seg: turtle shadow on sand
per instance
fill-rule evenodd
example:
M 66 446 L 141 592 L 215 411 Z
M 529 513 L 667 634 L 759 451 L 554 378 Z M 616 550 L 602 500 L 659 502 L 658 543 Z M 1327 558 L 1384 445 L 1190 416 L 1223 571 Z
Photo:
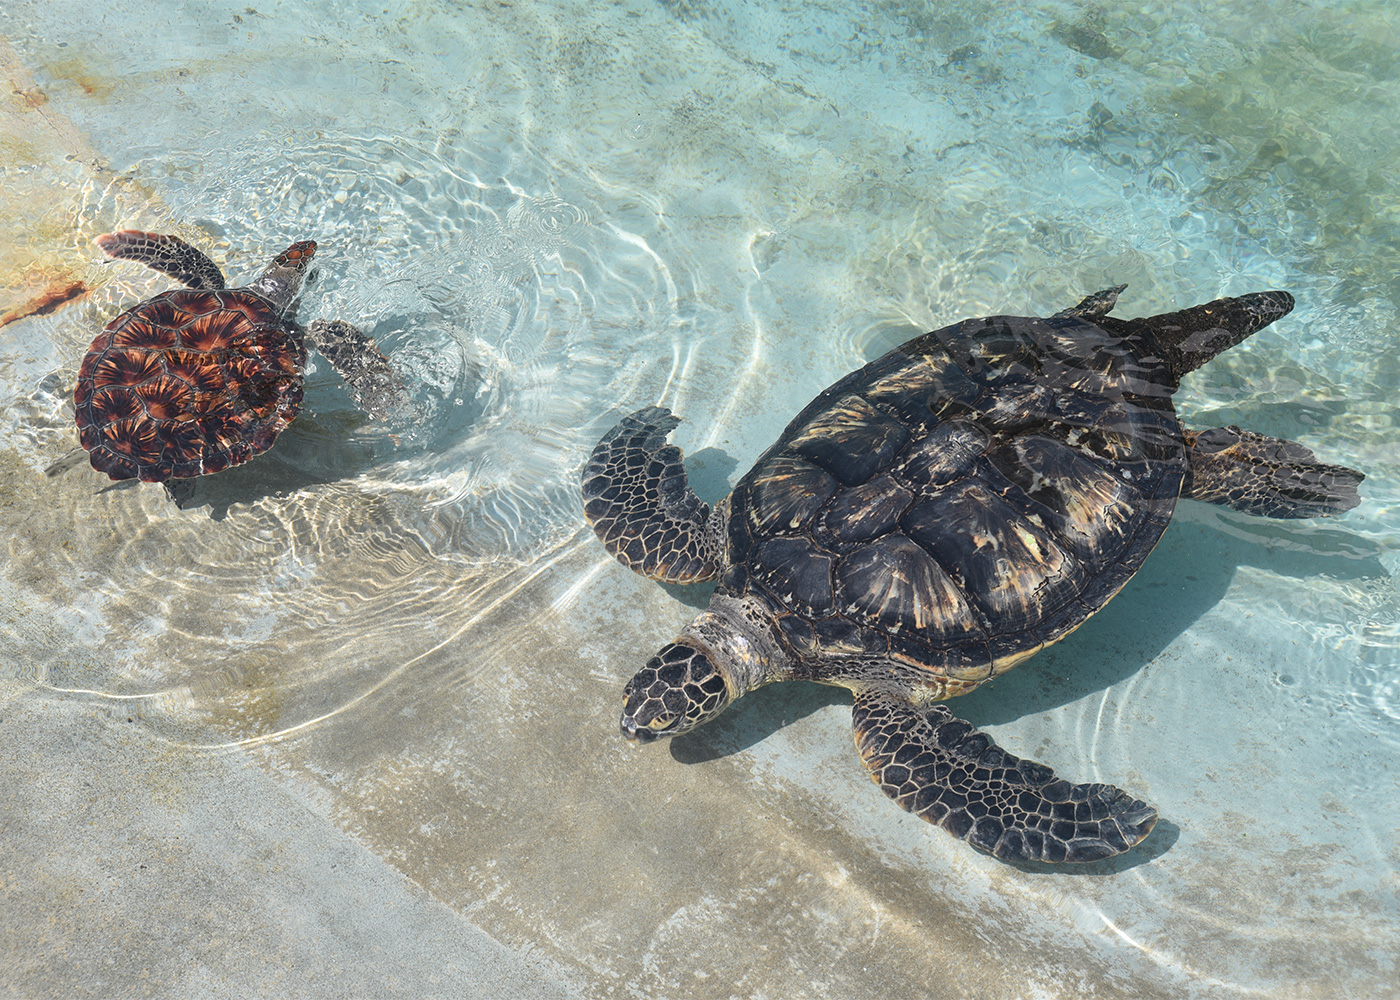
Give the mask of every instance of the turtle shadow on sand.
M 1321 576 L 1351 580 L 1387 574 L 1374 554 L 1327 554 L 1276 547 L 1231 537 L 1206 525 L 1186 523 L 1169 530 L 1138 574 L 1111 603 L 1070 636 L 999 678 L 956 700 L 957 714 L 978 727 L 1011 723 L 1030 715 L 1051 711 L 1101 691 L 1150 666 L 1168 646 L 1223 599 L 1239 566 L 1250 565 L 1303 582 Z M 694 764 L 726 757 L 749 749 L 785 727 L 832 705 L 850 709 L 851 693 L 838 687 L 802 682 L 768 686 L 750 694 L 709 725 L 671 740 L 671 757 L 680 764 Z M 1029 873 L 1083 876 L 1109 875 L 1148 863 L 1168 852 L 1180 837 L 1180 828 L 1163 815 L 1144 841 L 1122 854 L 1075 866 L 1025 860 L 1009 863 Z M 1199 683 L 1204 697 L 1211 681 L 1205 675 L 1179 678 L 1182 683 Z M 713 585 L 674 589 L 695 591 L 697 601 L 708 601 Z M 1203 561 L 1198 554 L 1208 545 L 1212 558 Z

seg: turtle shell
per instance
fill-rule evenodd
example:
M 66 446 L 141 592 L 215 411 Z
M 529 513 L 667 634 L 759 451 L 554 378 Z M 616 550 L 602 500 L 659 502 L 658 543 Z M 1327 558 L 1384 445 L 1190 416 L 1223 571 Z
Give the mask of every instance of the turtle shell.
M 1160 360 L 1076 315 L 1046 319 L 998 317 L 968 321 L 916 338 L 839 381 L 810 403 L 735 488 L 730 501 L 728 566 L 722 588 L 759 599 L 771 609 L 783 637 L 815 679 L 834 680 L 877 662 L 896 682 L 941 698 L 963 693 L 1068 633 L 1105 604 L 1142 564 L 1170 520 L 1187 468 L 1185 442 L 1170 399 L 1176 381 Z
M 79 436 L 94 468 L 117 480 L 136 478 L 156 482 L 219 472 L 264 452 L 296 415 L 302 402 L 306 355 L 302 337 L 271 302 L 249 289 L 205 290 L 180 289 L 165 292 L 130 309 L 112 321 L 93 342 L 81 365 L 74 397 Z

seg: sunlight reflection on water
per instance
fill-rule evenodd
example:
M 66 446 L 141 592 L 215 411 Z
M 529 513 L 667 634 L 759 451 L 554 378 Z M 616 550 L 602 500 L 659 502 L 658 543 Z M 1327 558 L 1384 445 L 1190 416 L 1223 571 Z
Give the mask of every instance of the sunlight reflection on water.
M 1269 7 L 1110 10 L 1099 56 L 1071 13 L 986 5 L 665 4 L 581 12 L 542 4 L 440 10 L 430 3 L 366 28 L 277 11 L 237 26 L 173 24 L 165 53 L 148 34 L 74 16 L 55 0 L 63 25 L 20 39 L 43 84 L 111 159 L 58 214 L 53 254 L 85 262 L 95 291 L 63 310 L 0 331 L 7 479 L 23 507 L 7 549 L 9 682 L 138 725 L 177 746 L 271 748 L 283 767 L 351 775 L 327 791 L 348 827 L 496 935 L 653 985 L 684 964 L 698 927 L 762 935 L 765 955 L 804 955 L 810 977 L 850 958 L 897 978 L 930 946 L 926 916 L 950 906 L 976 946 L 1016 950 L 1026 931 L 1056 955 L 1145 954 L 1163 983 L 1287 995 L 1336 949 L 1368 983 L 1360 948 L 1386 931 L 1379 886 L 1395 871 L 1389 763 L 1400 745 L 1400 614 L 1393 211 L 1393 54 L 1361 43 L 1394 36 L 1386 9 L 1297 12 L 1298 26 Z M 1063 773 L 1143 790 L 1178 838 L 1139 867 L 1077 878 L 999 871 L 897 813 L 852 763 L 845 695 L 778 693 L 715 724 L 712 761 L 622 756 L 614 737 L 618 685 L 699 600 L 634 579 L 605 558 L 579 519 L 577 473 L 590 447 L 624 413 L 653 402 L 674 407 L 708 501 L 718 499 L 816 391 L 916 333 L 974 314 L 1052 312 L 1119 280 L 1130 284 L 1117 312 L 1136 316 L 1268 285 L 1298 293 L 1296 313 L 1188 379 L 1177 398 L 1191 426 L 1241 423 L 1367 471 L 1362 507 L 1336 522 L 1278 524 L 1186 505 L 1138 580 L 1074 637 L 954 706 Z M 239 283 L 294 238 L 322 243 L 300 317 L 346 317 L 369 331 L 410 379 L 416 416 L 378 426 L 357 413 L 328 365 L 312 360 L 305 411 L 266 456 L 202 483 L 193 508 L 176 512 L 153 486 L 113 487 L 84 467 L 33 480 L 73 445 L 70 391 L 81 353 L 103 322 L 170 282 L 131 265 L 96 265 L 95 234 L 126 224 L 174 231 L 202 246 Z M 753 849 L 711 858 L 715 898 L 696 899 L 669 840 L 635 851 L 635 833 L 728 824 Z M 830 888 L 824 913 L 852 917 L 811 953 L 811 911 L 775 921 L 763 885 Z M 543 855 L 582 871 L 632 871 L 661 900 L 617 900 L 583 877 L 528 890 Z M 89 93 L 58 70 L 79 51 L 110 88 Z M 593 938 L 567 936 L 589 889 L 602 912 Z M 511 832 L 477 854 L 463 831 L 482 817 Z M 317 56 L 324 81 L 284 59 L 286 38 Z M 528 862 L 508 853 L 541 830 L 553 839 Z M 707 788 L 736 789 L 732 814 L 710 807 Z M 386 805 L 372 798 L 388 777 L 411 790 Z M 175 48 L 199 42 L 207 54 L 190 73 Z M 408 818 L 458 807 L 439 829 Z M 872 912 L 886 937 L 854 940 Z

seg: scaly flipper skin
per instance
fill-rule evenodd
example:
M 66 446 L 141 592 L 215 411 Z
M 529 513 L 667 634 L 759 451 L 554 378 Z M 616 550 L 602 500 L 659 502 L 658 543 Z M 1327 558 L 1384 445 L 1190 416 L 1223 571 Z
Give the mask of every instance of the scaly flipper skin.
M 961 838 L 974 847 L 1005 861 L 1088 862 L 1120 854 L 1142 841 L 1157 822 L 1157 811 L 1113 786 L 1099 783 L 1074 785 L 1060 779 L 1047 766 L 1016 758 L 940 704 L 922 708 L 891 694 L 857 693 L 853 715 L 856 747 L 876 783 L 903 808 Z
M 374 418 L 382 420 L 403 411 L 408 404 L 408 397 L 400 377 L 372 339 L 350 323 L 343 321 L 315 320 L 305 330 L 308 345 L 319 351 L 343 378 L 352 399 L 360 409 Z
M 1236 345 L 1290 312 L 1295 304 L 1293 296 L 1285 291 L 1266 291 L 1219 299 L 1178 311 L 1130 320 L 1121 320 L 1104 315 L 1096 316 L 1093 321 L 1102 328 L 1128 338 L 1135 338 L 1145 331 L 1162 359 L 1177 379 L 1207 363 L 1221 352 Z
M 225 288 L 225 280 L 217 265 L 198 249 L 175 236 L 131 230 L 123 230 L 97 237 L 96 243 L 109 257 L 136 261 L 165 274 L 194 289 L 217 290 Z
M 1213 503 L 1252 515 L 1276 518 L 1306 518 L 1339 514 L 1359 505 L 1358 484 L 1366 477 L 1358 471 L 1317 461 L 1312 451 L 1300 444 L 1231 426 L 1185 433 L 1189 454 L 1189 473 L 1182 490 L 1182 497 Z
M 1119 296 L 1126 288 L 1127 284 L 1120 284 L 1089 295 L 1076 305 L 1056 313 L 1055 317 L 1078 317 L 1092 319 L 1107 315 L 1115 305 Z
M 582 478 L 585 517 L 609 552 L 626 566 L 657 581 L 686 584 L 711 580 L 719 576 L 723 547 L 723 531 L 708 507 L 690 490 L 680 448 L 666 442 L 667 434 L 680 423 L 666 407 L 647 407 L 625 418 L 596 445 Z

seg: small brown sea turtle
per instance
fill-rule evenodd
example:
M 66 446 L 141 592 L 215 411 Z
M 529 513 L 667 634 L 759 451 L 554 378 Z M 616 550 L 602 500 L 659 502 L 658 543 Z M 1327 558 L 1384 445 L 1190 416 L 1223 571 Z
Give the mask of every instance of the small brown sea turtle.
M 127 310 L 108 324 L 91 345 L 81 365 L 74 396 L 79 439 L 94 468 L 113 478 L 166 483 L 173 497 L 181 481 L 238 465 L 267 450 L 301 409 L 307 341 L 342 375 L 356 404 L 372 416 L 385 417 L 406 399 L 399 378 L 370 338 L 347 322 L 318 320 L 303 329 L 295 320 L 295 304 L 317 243 L 298 241 L 278 256 L 250 287 L 228 288 L 218 267 L 201 251 L 175 236 L 126 230 L 98 237 L 97 243 L 108 256 L 137 261 L 181 281 L 188 288 L 166 291 Z
M 1109 601 L 1144 563 L 1182 496 L 1281 519 L 1323 516 L 1355 507 L 1362 473 L 1318 462 L 1303 445 L 1231 427 L 1197 431 L 1181 427 L 1171 402 L 1181 377 L 1290 311 L 1294 300 L 1285 291 L 1260 292 L 1137 320 L 1109 317 L 1122 286 L 1096 294 L 1051 318 L 999 317 L 967 320 L 916 338 L 836 382 L 808 405 L 713 512 L 690 491 L 680 450 L 665 440 L 678 421 L 666 408 L 648 407 L 624 419 L 595 449 L 582 477 L 586 516 L 605 546 L 624 564 L 653 579 L 681 583 L 719 579 L 710 607 L 634 675 L 624 690 L 622 735 L 641 742 L 685 732 L 712 719 L 737 697 L 769 682 L 800 678 L 853 689 L 855 746 L 877 784 L 901 806 L 1006 861 L 1089 861 L 1128 851 L 1152 830 L 1157 811 L 1114 786 L 1061 781 L 1047 766 L 1014 757 L 938 703 L 971 690 L 1068 634 Z

